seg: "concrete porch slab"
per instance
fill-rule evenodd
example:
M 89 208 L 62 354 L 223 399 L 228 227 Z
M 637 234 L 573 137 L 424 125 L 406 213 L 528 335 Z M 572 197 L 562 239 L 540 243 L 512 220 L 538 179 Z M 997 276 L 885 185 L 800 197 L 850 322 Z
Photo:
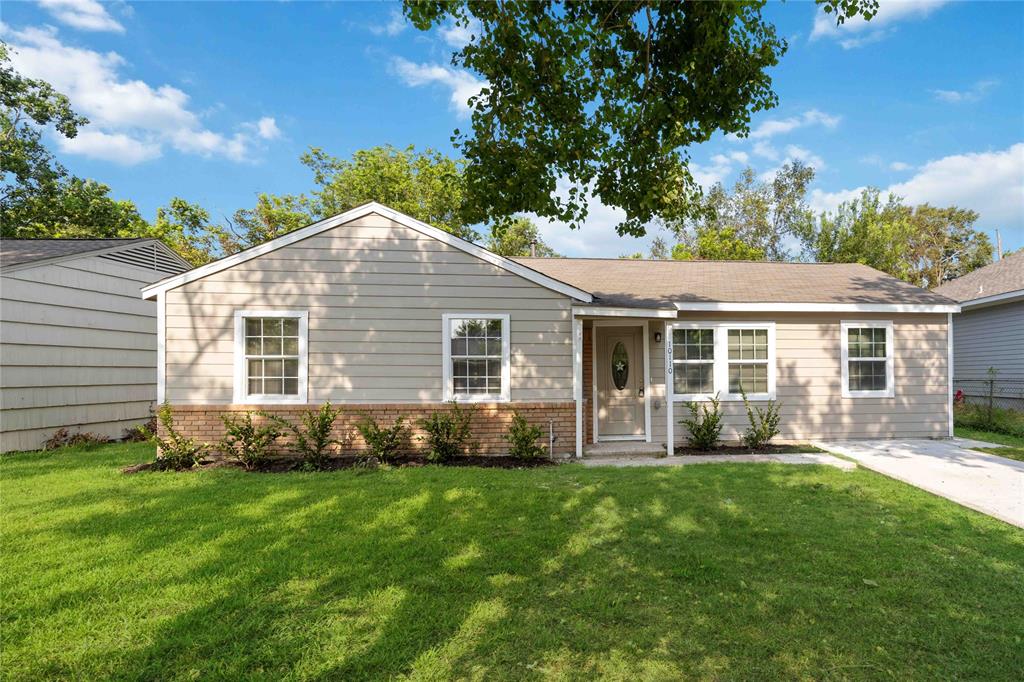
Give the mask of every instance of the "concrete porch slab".
M 663 444 L 640 441 L 610 441 L 584 445 L 584 458 L 634 457 L 657 457 L 666 455 L 666 449 Z

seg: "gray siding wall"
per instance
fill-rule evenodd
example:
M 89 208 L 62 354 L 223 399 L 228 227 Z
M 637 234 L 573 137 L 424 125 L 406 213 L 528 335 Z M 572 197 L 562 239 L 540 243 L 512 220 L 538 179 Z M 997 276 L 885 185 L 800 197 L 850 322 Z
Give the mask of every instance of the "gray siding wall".
M 167 292 L 166 297 L 166 398 L 174 404 L 224 404 L 233 402 L 234 311 L 248 308 L 303 310 L 309 311 L 309 402 L 363 403 L 384 402 L 437 402 L 442 400 L 442 313 L 500 312 L 510 314 L 512 401 L 572 400 L 571 299 L 375 214 L 309 238 Z
M 701 314 L 686 317 L 695 321 L 776 321 L 776 397 L 781 404 L 781 439 L 901 437 L 945 437 L 948 433 L 948 384 L 946 315 L 903 315 L 829 314 L 743 315 Z M 847 320 L 885 319 L 894 321 L 894 346 L 895 398 L 842 398 L 840 321 Z M 664 330 L 663 322 L 652 320 L 650 326 L 652 437 L 655 442 L 665 442 L 667 423 L 665 400 L 664 343 L 654 343 L 655 332 Z M 742 402 L 722 402 L 722 409 L 726 416 L 722 436 L 726 440 L 737 440 L 748 423 Z M 675 441 L 685 442 L 687 427 L 677 424 L 686 407 L 678 401 L 675 405 Z
M 1024 379 L 1024 300 L 977 309 L 969 309 L 953 316 L 954 340 L 954 374 L 957 379 L 986 379 L 989 366 L 998 370 L 998 378 L 1008 379 L 1015 378 Z
M 35 449 L 58 428 L 87 431 L 113 438 L 120 437 L 125 428 L 146 421 L 156 394 L 156 304 L 140 299 L 140 287 L 162 278 L 165 274 L 92 256 L 86 257 L 3 273 L 0 283 L 0 452 Z

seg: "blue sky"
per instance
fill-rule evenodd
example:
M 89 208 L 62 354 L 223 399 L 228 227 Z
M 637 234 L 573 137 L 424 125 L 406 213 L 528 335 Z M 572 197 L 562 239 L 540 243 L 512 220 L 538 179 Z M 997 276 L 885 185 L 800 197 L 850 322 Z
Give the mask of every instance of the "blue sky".
M 297 157 L 311 145 L 340 156 L 378 144 L 431 146 L 450 153 L 452 128 L 467 125 L 464 99 L 480 85 L 477 78 L 449 66 L 450 51 L 463 39 L 458 30 L 417 31 L 402 20 L 397 3 L 98 3 L 93 0 L 45 0 L 39 3 L 4 2 L 2 36 L 17 52 L 13 59 L 21 72 L 54 82 L 93 123 L 71 142 L 48 138 L 72 172 L 110 184 L 116 197 L 134 200 L 148 218 L 175 194 L 200 203 L 218 217 L 252 204 L 257 193 L 307 192 L 312 179 Z M 702 183 L 731 182 L 746 164 L 765 174 L 792 158 L 801 158 L 818 169 L 810 201 L 817 209 L 831 208 L 867 184 L 893 190 L 911 202 L 970 207 L 982 215 L 977 225 L 991 233 L 999 227 L 1005 249 L 1024 247 L 1024 3 L 883 2 L 879 16 L 870 23 L 852 22 L 838 30 L 810 3 L 772 4 L 765 11 L 791 46 L 772 74 L 781 105 L 756 117 L 749 140 L 717 138 L 691 152 L 695 175 Z M 588 226 L 575 233 L 558 224 L 541 224 L 545 237 L 558 251 L 575 256 L 615 256 L 643 248 L 646 241 L 616 237 L 617 212 L 594 202 Z

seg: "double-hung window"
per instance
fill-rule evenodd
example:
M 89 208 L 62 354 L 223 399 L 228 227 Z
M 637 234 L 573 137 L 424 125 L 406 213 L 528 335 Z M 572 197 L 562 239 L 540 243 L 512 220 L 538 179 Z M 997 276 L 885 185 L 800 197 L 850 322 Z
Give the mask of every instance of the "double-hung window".
M 717 395 L 723 400 L 739 400 L 745 391 L 748 398 L 758 400 L 775 399 L 775 323 L 679 323 L 670 324 L 671 342 L 668 349 L 671 358 L 673 398 L 677 400 L 701 400 Z
M 510 370 L 509 315 L 489 313 L 443 314 L 443 362 L 444 400 L 472 401 L 508 401 L 510 396 Z
M 893 323 L 889 321 L 842 321 L 841 326 L 842 396 L 846 398 L 869 397 L 894 397 L 893 347 Z
M 241 310 L 235 312 L 235 361 L 234 402 L 256 404 L 307 403 L 307 369 L 308 315 L 305 311 L 256 310 Z

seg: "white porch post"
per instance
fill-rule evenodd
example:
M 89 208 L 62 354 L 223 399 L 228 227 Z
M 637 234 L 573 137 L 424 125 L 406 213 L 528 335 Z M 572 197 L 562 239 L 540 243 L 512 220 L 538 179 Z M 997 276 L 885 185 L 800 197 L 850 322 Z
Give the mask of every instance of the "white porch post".
M 947 366 L 948 373 L 947 390 L 948 394 L 947 398 L 948 402 L 948 437 L 953 439 L 954 435 L 953 383 L 954 373 L 954 356 L 953 333 L 953 313 L 947 313 Z
M 583 386 L 582 367 L 583 325 L 581 319 L 574 317 L 572 321 L 573 367 L 573 393 L 575 404 L 575 456 L 580 459 L 583 455 Z
M 665 387 L 667 424 L 666 425 L 666 448 L 668 456 L 674 456 L 674 379 L 673 350 L 673 335 L 674 325 L 666 322 L 664 335 L 665 357 Z
M 166 399 L 166 305 L 165 307 L 166 293 L 162 291 L 157 294 L 156 300 L 157 312 L 157 406 L 161 405 Z

